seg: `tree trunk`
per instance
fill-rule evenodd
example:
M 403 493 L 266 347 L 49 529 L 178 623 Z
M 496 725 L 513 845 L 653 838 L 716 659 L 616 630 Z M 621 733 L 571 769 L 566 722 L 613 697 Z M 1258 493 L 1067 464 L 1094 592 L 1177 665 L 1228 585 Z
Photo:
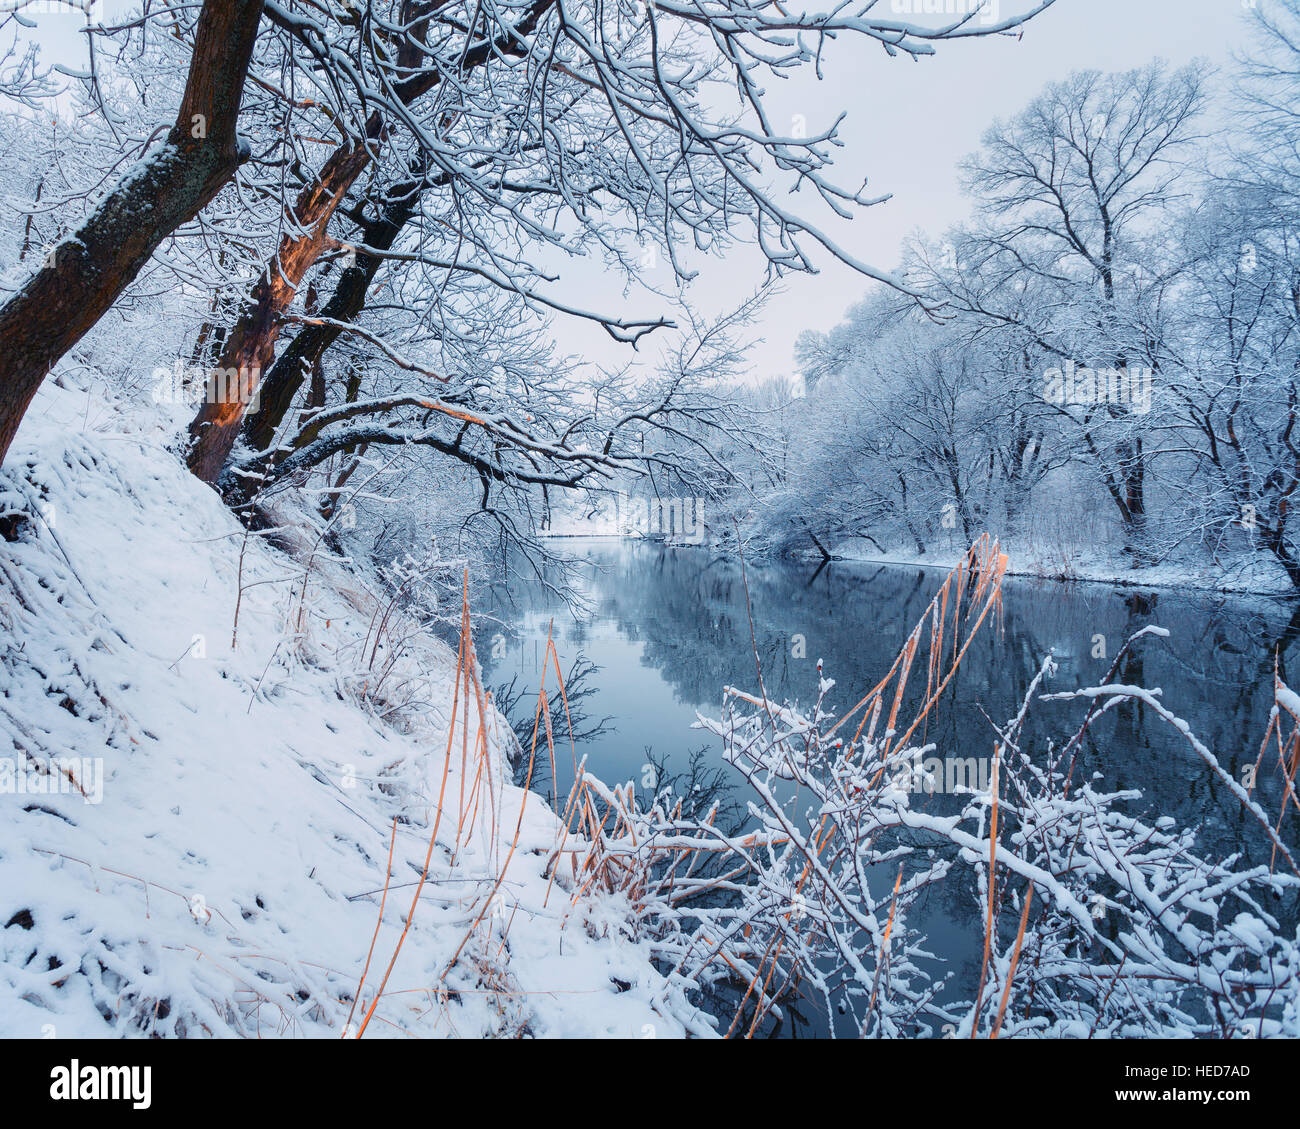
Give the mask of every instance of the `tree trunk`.
M 288 309 L 307 270 L 330 244 L 327 229 L 330 221 L 348 191 L 371 160 L 371 144 L 381 129 L 380 118 L 376 113 L 367 124 L 367 139 L 334 150 L 317 179 L 300 193 L 286 226 L 290 233 L 283 236 L 277 254 L 268 265 L 227 337 L 204 399 L 189 429 L 192 443 L 187 461 L 192 472 L 206 483 L 215 484 L 232 449 L 248 409 L 261 383 L 261 371 L 271 362 L 282 325 L 282 314 Z
M 1126 494 L 1129 519 L 1128 533 L 1133 554 L 1133 567 L 1142 567 L 1152 563 L 1147 534 L 1147 517 L 1145 507 L 1145 467 L 1140 440 L 1137 447 L 1137 458 L 1134 466 L 1126 477 Z
M 258 411 L 247 416 L 244 426 L 244 436 L 249 445 L 259 451 L 269 448 L 306 375 L 318 367 L 325 352 L 343 331 L 335 324 L 305 326 L 269 371 L 262 385 Z M 365 305 L 368 289 L 383 260 L 358 250 L 355 263 L 342 272 L 335 290 L 321 312 L 321 317 L 329 322 L 350 322 L 360 314 Z M 365 246 L 384 251 L 391 248 L 401 230 L 414 214 L 419 202 L 420 182 L 412 181 L 397 186 L 389 191 L 379 218 L 362 227 L 361 240 Z
M 362 139 L 350 147 L 341 147 L 329 158 L 316 181 L 299 195 L 292 227 L 307 233 L 296 238 L 286 236 L 229 337 L 209 397 L 189 427 L 192 443 L 188 461 L 193 474 L 215 485 L 234 446 L 254 393 L 259 391 L 262 370 L 272 361 L 284 314 L 304 274 L 330 242 L 327 235 L 328 222 L 384 138 L 384 118 L 377 110 L 366 122 Z M 433 51 L 419 43 L 435 5 L 411 2 L 402 9 L 409 33 L 398 52 L 398 69 L 409 72 L 391 91 L 398 102 L 408 107 L 442 83 L 442 71 L 423 62 Z M 512 29 L 467 48 L 458 62 L 462 76 L 500 55 L 526 54 L 526 39 L 556 0 L 535 0 Z M 273 10 L 270 19 L 281 19 Z
M 0 463 L 4 458 L 30 402 L 52 366 L 96 324 L 169 234 L 196 215 L 228 181 L 249 153 L 235 131 L 244 85 L 263 6 L 262 0 L 206 0 L 200 13 L 185 91 L 176 122 L 164 143 L 135 163 L 78 228 L 58 245 L 38 272 L 0 309 Z
M 1278 503 L 1278 517 L 1272 526 L 1265 525 L 1262 529 L 1265 544 L 1286 571 L 1288 578 L 1295 588 L 1300 589 L 1300 561 L 1290 547 L 1286 532 L 1286 526 L 1288 506 L 1288 499 L 1284 497 Z
M 1147 526 L 1145 506 L 1145 455 L 1140 437 L 1132 443 L 1122 443 L 1116 447 L 1118 470 L 1112 491 L 1119 503 L 1126 551 L 1130 554 L 1132 569 L 1151 564 L 1147 541 Z

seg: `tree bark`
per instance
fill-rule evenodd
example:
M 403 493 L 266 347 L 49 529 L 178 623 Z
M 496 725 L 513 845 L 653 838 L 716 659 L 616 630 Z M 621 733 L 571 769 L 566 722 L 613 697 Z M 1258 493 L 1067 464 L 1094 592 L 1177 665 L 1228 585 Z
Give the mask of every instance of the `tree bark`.
M 367 123 L 366 137 L 354 144 L 338 147 L 326 162 L 318 178 L 301 191 L 295 203 L 278 250 L 260 278 L 227 338 L 203 401 L 189 429 L 192 442 L 187 461 L 192 472 L 206 483 L 215 484 L 233 447 L 247 411 L 261 383 L 262 370 L 272 361 L 284 314 L 292 302 L 304 275 L 331 242 L 328 235 L 328 224 L 357 178 L 373 159 L 371 147 L 383 126 L 377 113 Z
M 248 415 L 244 424 L 244 440 L 256 450 L 267 450 L 273 442 L 276 431 L 289 409 L 307 374 L 320 365 L 324 354 L 343 331 L 337 324 L 304 326 L 266 375 L 259 398 L 259 411 Z M 327 322 L 351 322 L 364 308 L 369 287 L 383 260 L 377 256 L 358 251 L 355 264 L 343 271 L 334 292 L 320 313 Z M 361 239 L 363 245 L 382 251 L 389 251 L 400 232 L 414 214 L 419 202 L 421 182 L 413 181 L 396 186 L 388 193 L 379 217 L 362 228 Z
M 334 151 L 317 179 L 299 195 L 290 229 L 304 233 L 285 237 L 231 333 L 217 368 L 217 381 L 189 428 L 192 442 L 188 460 L 191 471 L 204 481 L 215 485 L 234 446 L 253 397 L 260 389 L 262 370 L 272 362 L 285 311 L 308 268 L 331 243 L 327 234 L 328 223 L 382 141 L 386 126 L 379 110 L 366 121 L 362 140 Z M 510 30 L 466 48 L 459 61 L 462 75 L 502 54 L 519 54 L 521 45 L 556 0 L 536 0 Z M 396 100 L 408 107 L 437 87 L 444 78 L 438 69 L 421 65 L 432 51 L 419 45 L 415 32 L 404 40 L 398 54 L 398 68 L 412 73 L 392 88 Z M 403 7 L 403 18 L 412 26 L 428 19 L 436 4 L 412 0 Z
M 199 16 L 188 77 L 177 119 L 164 144 L 152 150 L 127 172 L 76 231 L 60 242 L 44 265 L 0 310 L 0 463 L 4 458 L 30 403 L 54 364 L 94 326 L 136 276 L 162 241 L 201 210 L 231 178 L 248 153 L 236 130 L 244 85 L 263 8 L 263 0 L 206 0 Z

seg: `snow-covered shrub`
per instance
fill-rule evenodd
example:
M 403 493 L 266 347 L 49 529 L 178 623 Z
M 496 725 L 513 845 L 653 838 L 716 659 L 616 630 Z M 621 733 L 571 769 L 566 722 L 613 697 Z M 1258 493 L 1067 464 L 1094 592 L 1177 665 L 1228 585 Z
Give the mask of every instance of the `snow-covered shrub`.
M 997 612 L 1005 557 L 985 540 L 948 579 L 885 678 L 842 717 L 828 711 L 832 681 L 823 678 L 811 709 L 779 705 L 758 694 L 727 689 L 721 718 L 700 720 L 753 789 L 752 832 L 726 836 L 707 819 L 686 819 L 661 805 L 638 809 L 631 790 L 587 784 L 616 814 L 613 833 L 599 841 L 606 873 L 618 873 L 673 975 L 701 985 L 726 981 L 740 988 L 731 1034 L 753 1033 L 794 991 L 823 1010 L 830 1031 L 869 1036 L 1271 1036 L 1300 1034 L 1300 937 L 1295 934 L 1296 859 L 1267 813 L 1152 691 L 1113 682 L 1117 664 L 1099 685 L 1050 696 L 1042 692 L 1056 665 L 1046 657 L 1014 718 L 990 729 L 990 779 L 952 790 L 936 805 L 932 745 L 922 743 L 925 719 L 955 673 L 972 635 Z M 1184 734 L 1211 773 L 1238 796 L 1249 827 L 1273 850 L 1273 866 L 1207 855 L 1195 830 L 1131 814 L 1138 791 L 1108 789 L 1100 773 L 1084 779 L 1076 755 L 1097 716 L 1136 700 Z M 940 886 L 976 901 L 984 935 L 977 985 L 941 968 L 915 918 Z M 1091 704 L 1076 733 L 1058 746 L 1030 747 L 1024 725 L 1035 698 L 1078 698 Z M 1272 726 L 1285 804 L 1295 804 L 1297 697 L 1279 682 Z M 924 702 L 909 722 L 900 710 L 909 676 L 925 657 Z
M 283 508 L 276 538 L 248 530 L 169 453 L 145 416 L 85 427 L 85 395 L 50 383 L 0 474 L 0 902 L 0 1030 L 9 1036 L 316 1037 L 381 1036 L 640 1035 L 648 1025 L 665 1037 L 712 1029 L 693 1007 L 682 1019 L 654 1004 L 662 981 L 624 925 L 624 901 L 599 889 L 561 894 L 546 862 L 559 843 L 581 846 L 542 800 L 509 780 L 514 736 L 477 679 L 461 575 L 457 624 L 466 646 L 460 655 L 413 626 L 414 605 L 389 608 L 393 583 L 313 548 L 318 527 Z M 369 659 L 386 609 L 385 640 L 401 641 L 401 658 L 389 664 L 381 641 L 373 669 L 389 673 L 380 694 L 361 701 L 346 690 Z

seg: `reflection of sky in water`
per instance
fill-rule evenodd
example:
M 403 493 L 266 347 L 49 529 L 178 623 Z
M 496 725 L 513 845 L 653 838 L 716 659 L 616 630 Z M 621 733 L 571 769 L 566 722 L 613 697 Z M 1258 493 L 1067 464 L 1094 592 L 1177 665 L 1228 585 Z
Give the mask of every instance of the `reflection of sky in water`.
M 708 735 L 690 730 L 696 716 L 696 704 L 683 701 L 679 693 L 646 658 L 646 644 L 629 638 L 616 618 L 599 615 L 585 625 L 579 642 L 557 620 L 557 649 L 566 675 L 571 661 L 579 651 L 600 668 L 597 680 L 599 691 L 590 710 L 594 715 L 614 717 L 614 730 L 582 745 L 577 749 L 579 758 L 586 754 L 591 770 L 611 784 L 641 777 L 646 745 L 659 754 L 681 753 L 708 743 Z M 489 666 L 491 682 L 500 683 L 518 674 L 519 684 L 528 688 L 527 709 L 534 708 L 540 665 L 544 658 L 549 615 L 529 613 L 520 626 L 521 637 L 509 647 L 505 659 Z M 556 745 L 562 791 L 566 791 L 572 780 L 572 759 L 565 734 L 559 732 Z M 556 685 L 553 670 L 547 681 L 548 694 L 553 694 Z
M 1170 591 L 1154 593 L 1097 585 L 1063 585 L 1012 580 L 1005 583 L 1003 624 L 984 628 L 925 732 L 940 756 L 988 757 L 993 736 L 981 708 L 1001 724 L 1014 712 L 1047 650 L 1054 649 L 1061 670 L 1049 689 L 1068 689 L 1100 681 L 1126 637 L 1151 622 L 1169 629 L 1169 640 L 1144 639 L 1122 669 L 1118 680 L 1162 689 L 1165 705 L 1183 718 L 1240 781 L 1242 767 L 1255 762 L 1268 717 L 1274 650 L 1300 683 L 1294 655 L 1300 612 L 1285 603 Z M 716 715 L 723 685 L 758 689 L 740 569 L 700 551 L 608 542 L 590 542 L 580 582 L 595 612 L 582 624 L 539 586 L 512 589 L 514 605 L 493 609 L 515 633 L 504 658 L 487 663 L 493 684 L 518 676 L 533 701 L 551 616 L 564 669 L 579 650 L 600 667 L 590 712 L 614 717 L 614 730 L 578 748 L 596 774 L 610 782 L 640 779 L 646 746 L 669 757 L 669 769 L 683 767 L 687 751 L 715 743 L 691 727 L 697 711 Z M 792 564 L 748 568 L 755 637 L 769 697 L 808 700 L 815 691 L 817 657 L 836 681 L 831 708 L 845 710 L 883 675 L 943 578 L 939 571 L 838 564 L 818 572 L 814 566 Z M 1140 709 L 1122 707 L 1101 719 L 1080 770 L 1103 771 L 1110 786 L 1142 788 L 1142 806 L 1203 829 L 1207 842 L 1222 853 L 1244 848 L 1257 860 L 1268 861 L 1236 801 L 1207 771 L 1181 736 Z M 922 910 L 932 949 L 977 977 L 983 929 L 973 898 L 950 882 L 935 890 Z M 1039 703 L 1032 709 L 1025 747 L 1040 751 L 1071 736 L 1083 715 L 1082 704 Z M 1267 758 L 1258 795 L 1266 810 L 1278 811 L 1280 794 Z M 562 789 L 573 779 L 567 741 L 557 748 Z M 926 683 L 923 663 L 907 688 L 913 708 Z M 937 812 L 953 801 L 936 795 L 925 802 Z M 795 635 L 804 636 L 806 658 L 794 657 Z M 1104 638 L 1107 658 L 1093 658 L 1097 635 Z M 741 780 L 739 799 L 750 799 Z

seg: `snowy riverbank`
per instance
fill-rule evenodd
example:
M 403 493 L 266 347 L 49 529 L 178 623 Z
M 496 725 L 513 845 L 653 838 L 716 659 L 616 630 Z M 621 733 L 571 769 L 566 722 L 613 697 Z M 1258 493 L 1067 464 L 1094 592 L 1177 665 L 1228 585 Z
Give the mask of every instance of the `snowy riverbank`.
M 1206 565 L 1171 562 L 1136 569 L 1096 553 L 1048 551 L 1011 543 L 1002 545 L 1009 558 L 1007 576 L 1070 582 L 1096 583 L 1135 588 L 1197 590 L 1233 594 L 1293 597 L 1297 595 L 1280 568 L 1275 568 L 1257 555 Z M 938 549 L 925 554 L 910 553 L 893 548 L 883 552 L 864 540 L 852 539 L 836 543 L 832 549 L 835 559 L 845 562 L 934 568 L 946 572 L 957 565 L 965 553 L 957 549 Z M 807 560 L 822 560 L 816 551 L 804 553 Z
M 547 871 L 566 830 L 543 800 L 512 785 L 506 754 L 511 731 L 489 702 L 479 730 L 474 702 L 449 743 L 457 657 L 430 636 L 406 636 L 403 654 L 376 637 L 376 611 L 386 599 L 370 579 L 310 550 L 291 554 L 243 531 L 214 492 L 194 479 L 165 444 L 171 430 L 156 413 L 112 414 L 87 428 L 88 390 L 47 386 L 10 453 L 0 485 L 3 513 L 28 515 L 14 541 L 0 541 L 0 630 L 4 630 L 0 714 L 9 750 L 0 799 L 0 1029 L 12 1035 L 339 1035 L 359 1028 L 419 895 L 410 927 L 365 1035 L 671 1036 L 712 1029 L 651 966 L 646 945 L 632 938 L 621 898 L 570 889 L 564 865 Z M 438 828 L 425 883 L 419 886 L 435 822 Z M 351 1001 L 369 964 L 359 1007 Z

